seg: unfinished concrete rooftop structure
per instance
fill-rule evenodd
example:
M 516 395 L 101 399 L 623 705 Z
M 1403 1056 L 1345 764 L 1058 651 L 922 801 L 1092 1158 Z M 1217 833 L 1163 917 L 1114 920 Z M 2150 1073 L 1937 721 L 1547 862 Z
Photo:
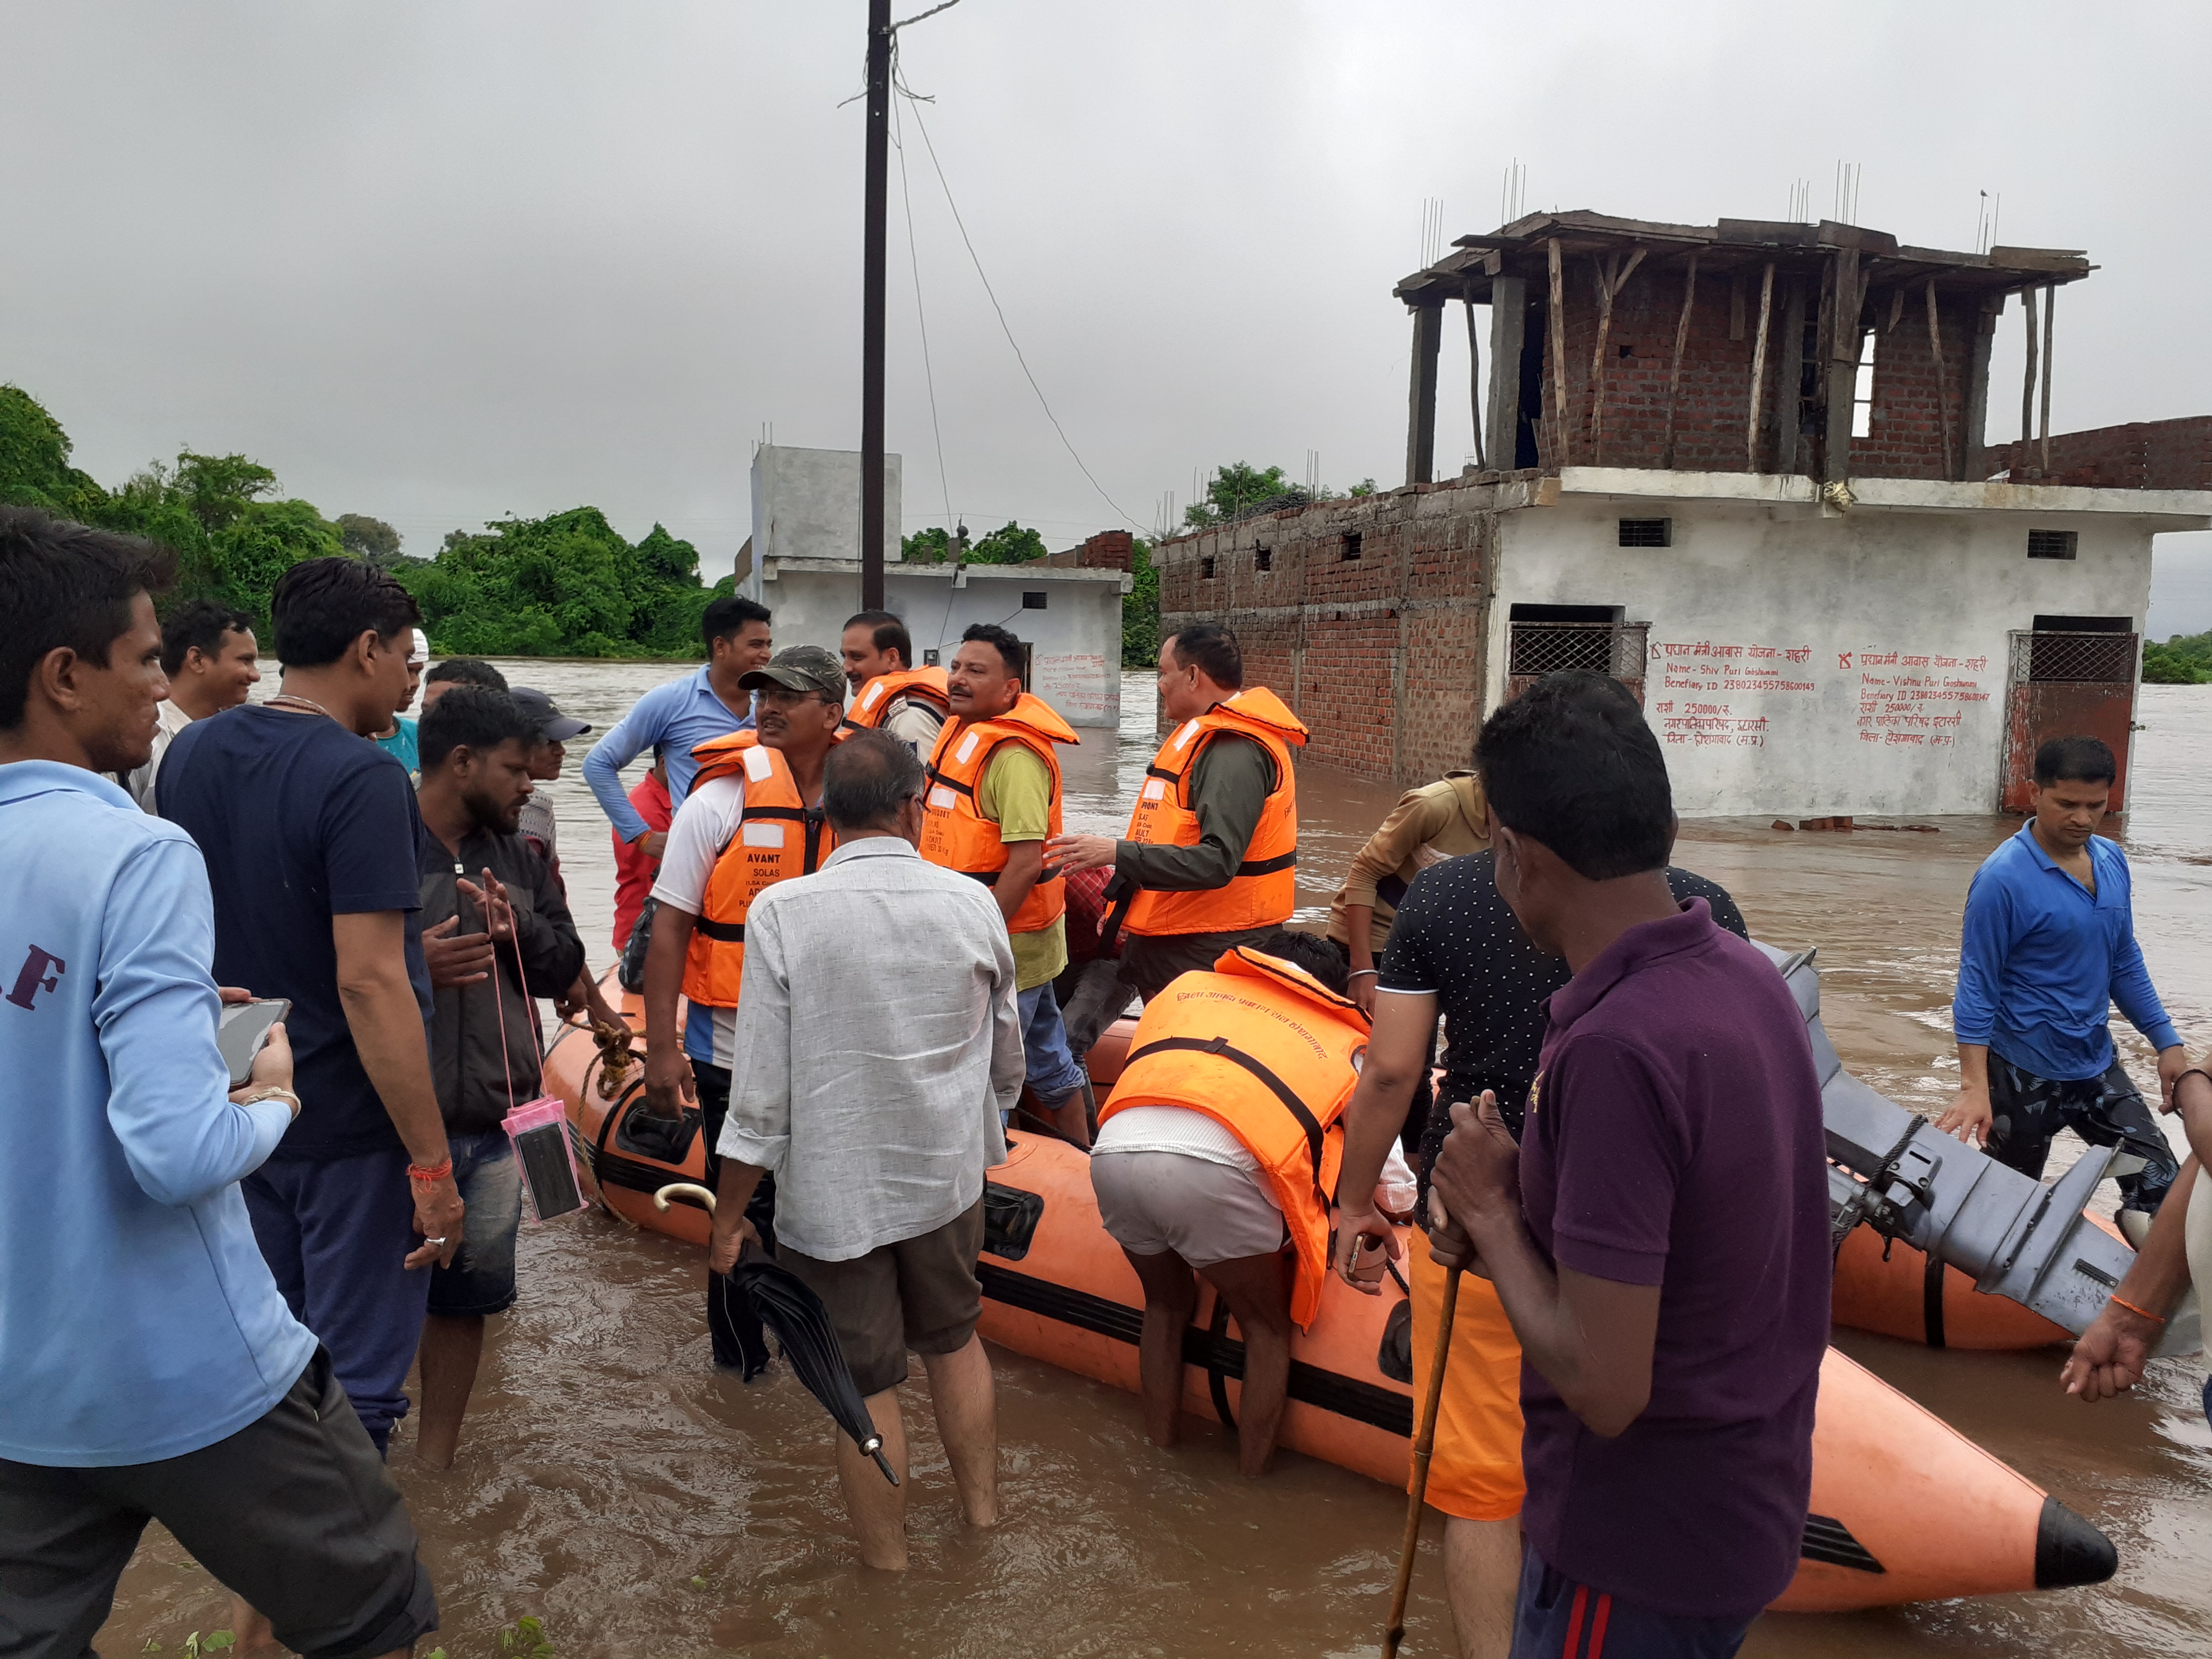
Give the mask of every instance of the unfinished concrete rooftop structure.
M 1723 220 L 1712 228 L 1653 223 L 1579 212 L 1529 215 L 1492 234 L 1461 238 L 1447 257 L 1395 286 L 1413 321 L 1406 484 L 1386 494 L 1263 512 L 1162 544 L 1164 623 L 1218 617 L 1244 639 L 1249 675 L 1287 696 L 1316 733 L 1308 756 L 1368 775 L 1412 782 L 1464 763 L 1480 718 L 1538 674 L 1566 666 L 1611 672 L 1638 695 L 1668 750 L 1680 811 L 1706 814 L 1868 815 L 1984 812 L 2020 805 L 2033 744 L 2057 732 L 2093 731 L 2126 757 L 2155 532 L 2212 526 L 2212 416 L 2050 434 L 2055 295 L 2094 269 L 2080 251 L 1996 246 L 1984 255 L 1916 247 L 1859 226 Z M 1435 479 L 1435 411 L 1449 310 L 1463 306 L 1477 456 L 1454 479 Z M 2021 312 L 2027 347 L 2020 441 L 1990 445 L 1992 342 L 2008 308 Z

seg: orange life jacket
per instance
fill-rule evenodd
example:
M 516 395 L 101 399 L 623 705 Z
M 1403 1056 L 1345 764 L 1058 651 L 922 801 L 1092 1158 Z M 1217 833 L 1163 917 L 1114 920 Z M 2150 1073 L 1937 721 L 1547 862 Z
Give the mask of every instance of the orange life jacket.
M 1009 712 L 982 722 L 954 721 L 943 727 L 929 759 L 921 854 L 933 863 L 994 884 L 1009 860 L 996 823 L 981 816 L 975 796 L 993 754 L 1006 743 L 1019 743 L 1042 758 L 1050 775 L 1048 834 L 1061 833 L 1062 774 L 1054 745 L 1080 741 L 1076 732 L 1042 700 L 1024 691 Z M 1007 924 L 1012 934 L 1043 931 L 1061 917 L 1065 910 L 1065 879 L 1055 876 L 1037 881 Z
M 894 703 L 904 698 L 928 703 L 945 716 L 951 714 L 946 670 L 940 666 L 927 666 L 876 676 L 861 687 L 845 718 L 848 729 L 878 728 Z
M 738 1004 L 744 952 L 744 924 L 753 901 L 774 883 L 817 871 L 837 845 L 835 835 L 820 809 L 806 807 L 781 752 L 760 744 L 756 731 L 747 730 L 710 739 L 692 750 L 701 764 L 691 789 L 738 771 L 744 774 L 744 802 L 737 832 L 720 852 L 708 883 L 689 946 L 682 990 L 689 1000 L 709 1006 L 732 1007 Z
M 1171 1105 L 1202 1113 L 1229 1129 L 1260 1164 L 1260 1176 L 1284 1213 L 1297 1261 L 1291 1313 L 1298 1325 L 1308 1327 L 1318 1312 L 1328 1263 L 1328 1207 L 1343 1154 L 1339 1121 L 1352 1094 L 1369 1038 L 1370 1023 L 1355 1003 L 1325 988 L 1301 968 L 1247 946 L 1224 953 L 1212 972 L 1187 972 L 1144 1006 L 1119 1078 L 1100 1114 L 1101 1124 L 1133 1105 Z
M 1277 785 L 1266 801 L 1237 874 L 1222 888 L 1190 891 L 1142 890 L 1133 902 L 1124 925 L 1130 934 L 1152 935 L 1237 931 L 1279 924 L 1290 919 L 1295 906 L 1297 824 L 1295 779 L 1289 746 L 1305 744 L 1308 728 L 1269 690 L 1253 686 L 1240 691 L 1172 732 L 1147 769 L 1126 839 L 1144 844 L 1194 846 L 1200 841 L 1200 822 L 1190 799 L 1191 778 L 1199 757 L 1218 733 L 1233 732 L 1255 739 L 1265 748 L 1275 766 Z

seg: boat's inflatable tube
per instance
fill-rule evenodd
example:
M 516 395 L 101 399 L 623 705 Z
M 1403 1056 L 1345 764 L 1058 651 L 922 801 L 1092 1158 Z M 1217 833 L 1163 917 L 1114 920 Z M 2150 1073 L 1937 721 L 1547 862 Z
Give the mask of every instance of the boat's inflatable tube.
M 549 1085 L 568 1103 L 582 1165 L 597 1176 L 606 1206 L 635 1224 L 703 1244 L 708 1225 L 701 1211 L 683 1203 L 659 1213 L 650 1202 L 651 1191 L 672 1180 L 704 1178 L 703 1151 L 697 1144 L 696 1114 L 673 1135 L 658 1121 L 642 1115 L 642 1063 L 612 1067 L 586 1033 L 572 1027 L 562 1031 L 546 1060 Z M 2029 1349 L 2069 1339 L 2069 1330 L 2009 1297 L 1978 1291 L 1973 1279 L 1954 1265 L 1931 1269 L 1928 1256 L 1905 1237 L 1890 1238 L 1862 1223 L 1847 1232 L 1836 1261 L 1832 1316 L 1837 1324 L 1932 1346 L 1975 1349 Z M 1107 1029 L 1091 1052 L 1086 1064 L 1102 1097 L 1116 1079 L 1134 1021 L 1124 1018 Z M 1944 1139 L 1938 1153 L 1963 1169 L 1984 1164 L 2010 1176 L 1978 1153 Z M 609 975 L 602 987 L 608 997 L 641 1025 L 641 1002 Z M 2125 1253 L 2126 1247 L 2100 1217 L 2087 1223 L 2105 1236 L 2108 1253 Z M 1832 1102 L 1848 1086 L 1863 1089 L 1838 1068 L 1827 1090 Z M 1819 1027 L 1816 1000 L 1812 1022 L 1818 1051 L 1832 1055 Z M 1794 969 L 1801 984 L 1813 976 L 1809 961 Z M 2116 1254 L 2103 1269 L 2124 1268 L 2124 1254 Z
M 1847 1358 L 1831 1350 L 1824 1362 L 1817 1412 L 1813 1492 L 1797 1575 L 1777 1609 L 1829 1611 L 2100 1582 L 2116 1570 L 2114 1548 L 2095 1528 Z M 1085 1154 L 1043 1136 L 1018 1135 L 1009 1161 L 989 1174 L 981 1332 L 1000 1346 L 1135 1392 L 1143 1294 L 1133 1270 L 1100 1224 Z M 1280 1443 L 1401 1487 L 1409 1468 L 1412 1417 L 1409 1306 L 1401 1296 L 1364 1297 L 1331 1276 L 1311 1330 L 1293 1335 L 1291 1375 Z M 1241 1395 L 1242 1344 L 1218 1297 L 1206 1290 L 1186 1340 L 1185 1408 L 1194 1416 L 1233 1423 Z

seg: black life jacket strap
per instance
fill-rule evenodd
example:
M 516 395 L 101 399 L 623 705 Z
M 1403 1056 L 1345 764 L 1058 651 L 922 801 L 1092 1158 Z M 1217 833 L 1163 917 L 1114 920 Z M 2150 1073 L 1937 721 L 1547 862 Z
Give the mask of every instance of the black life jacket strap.
M 1243 862 L 1239 865 L 1235 873 L 1237 878 L 1260 877 L 1293 868 L 1297 863 L 1297 853 L 1295 848 L 1291 851 L 1268 860 Z
M 1293 1089 L 1260 1059 L 1231 1044 L 1225 1037 L 1207 1038 L 1173 1037 L 1154 1040 L 1130 1052 L 1124 1060 L 1124 1069 L 1146 1056 L 1158 1053 L 1173 1051 L 1201 1053 L 1224 1059 L 1245 1069 L 1264 1084 L 1291 1115 L 1304 1133 L 1309 1152 L 1315 1194 L 1326 1209 L 1328 1201 L 1321 1188 L 1320 1175 L 1324 1131 L 1316 1116 Z
M 744 943 L 745 930 L 744 922 L 722 922 L 701 915 L 694 922 L 694 931 L 716 942 L 741 945 Z

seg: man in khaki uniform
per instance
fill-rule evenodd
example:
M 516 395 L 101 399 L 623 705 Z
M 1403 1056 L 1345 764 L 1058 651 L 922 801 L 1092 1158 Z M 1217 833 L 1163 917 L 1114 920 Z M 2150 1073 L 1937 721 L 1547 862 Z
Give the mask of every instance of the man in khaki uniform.
M 1350 958 L 1350 994 L 1370 1017 L 1374 1013 L 1378 960 L 1389 938 L 1396 908 L 1419 872 L 1445 860 L 1486 849 L 1490 843 L 1488 811 L 1479 777 L 1472 770 L 1454 770 L 1437 781 L 1407 792 L 1352 862 L 1346 883 L 1333 900 L 1327 936 Z

